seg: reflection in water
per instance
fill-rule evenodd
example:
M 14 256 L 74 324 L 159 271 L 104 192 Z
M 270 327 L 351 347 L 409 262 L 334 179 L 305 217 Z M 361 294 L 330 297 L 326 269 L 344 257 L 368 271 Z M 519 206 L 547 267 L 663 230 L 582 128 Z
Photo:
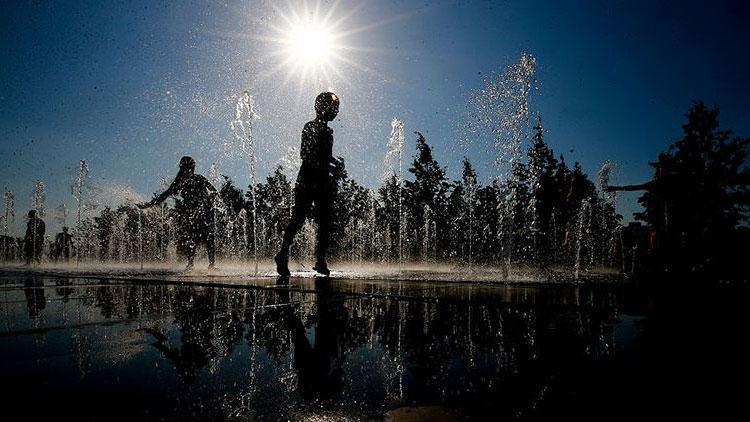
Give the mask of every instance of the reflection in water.
M 348 315 L 342 300 L 332 297 L 330 290 L 330 279 L 325 278 L 316 280 L 316 289 L 315 304 L 317 311 L 313 341 L 308 340 L 303 322 L 291 306 L 280 307 L 281 313 L 279 320 L 281 324 L 289 333 L 293 346 L 294 368 L 297 372 L 298 390 L 303 399 L 308 400 L 319 398 L 328 399 L 334 396 L 336 392 L 341 391 L 342 385 L 343 361 L 344 357 L 339 346 L 339 336 L 344 330 Z M 276 294 L 280 304 L 291 304 L 289 290 L 276 290 Z
M 311 415 L 355 418 L 380 417 L 388 410 L 404 406 L 441 404 L 476 418 L 484 412 L 515 419 L 568 409 L 584 392 L 599 400 L 598 389 L 613 391 L 620 382 L 615 376 L 636 376 L 611 369 L 638 356 L 642 337 L 633 294 L 616 287 L 529 288 L 405 283 L 373 283 L 320 279 L 314 284 L 271 288 L 222 288 L 181 285 L 120 283 L 104 280 L 47 282 L 33 279 L 5 284 L 0 342 L 2 394 L 10 399 L 33 393 L 48 401 L 86 400 L 86 407 L 77 407 L 75 415 L 102 418 L 121 417 L 181 419 L 276 418 L 301 419 Z
M 37 279 L 30 279 L 25 281 L 24 282 L 24 293 L 26 298 L 28 313 L 29 317 L 35 317 L 39 316 L 40 312 L 46 308 L 46 299 L 42 281 Z
M 227 297 L 219 294 L 217 289 L 198 291 L 190 289 L 177 290 L 174 296 L 174 322 L 179 328 L 181 335 L 179 345 L 171 344 L 168 337 L 157 329 L 147 327 L 142 330 L 149 333 L 157 340 L 152 345 L 164 355 L 175 367 L 179 376 L 183 382 L 190 382 L 195 379 L 196 371 L 207 366 L 211 366 L 213 372 L 218 359 L 231 353 L 232 346 L 242 338 L 243 324 L 237 311 L 216 312 L 226 306 Z

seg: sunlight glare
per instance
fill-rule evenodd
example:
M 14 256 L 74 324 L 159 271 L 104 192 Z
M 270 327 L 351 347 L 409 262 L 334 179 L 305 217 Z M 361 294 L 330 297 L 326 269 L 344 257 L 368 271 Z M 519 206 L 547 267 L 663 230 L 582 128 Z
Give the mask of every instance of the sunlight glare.
M 273 7 L 279 19 L 268 24 L 271 32 L 259 39 L 270 44 L 269 56 L 277 58 L 276 65 L 263 74 L 263 78 L 273 78 L 281 71 L 286 71 L 286 77 L 281 83 L 285 85 L 288 81 L 296 80 L 300 89 L 311 84 L 319 86 L 340 86 L 347 83 L 347 70 L 354 67 L 360 72 L 369 72 L 370 69 L 359 62 L 361 49 L 355 45 L 350 44 L 352 35 L 372 28 L 372 26 L 359 27 L 353 25 L 352 16 L 365 5 L 364 1 L 341 14 L 335 12 L 340 0 L 335 1 L 323 10 L 322 0 L 318 0 L 311 4 L 304 0 L 294 5 L 288 4 L 288 8 Z
M 334 47 L 333 42 L 333 36 L 329 30 L 322 25 L 309 22 L 307 23 L 297 23 L 294 28 L 291 28 L 287 42 L 288 50 L 287 48 L 288 59 L 296 65 L 308 68 L 322 66 L 329 62 Z

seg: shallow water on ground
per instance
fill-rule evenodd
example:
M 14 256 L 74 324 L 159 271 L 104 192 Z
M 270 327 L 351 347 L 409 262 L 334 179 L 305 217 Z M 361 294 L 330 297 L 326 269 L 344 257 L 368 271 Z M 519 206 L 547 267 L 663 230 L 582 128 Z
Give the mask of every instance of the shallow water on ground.
M 271 279 L 243 287 L 63 278 L 0 278 L 0 388 L 6 412 L 23 412 L 28 419 L 71 417 L 81 420 L 380 420 L 403 407 L 436 406 L 458 418 L 525 419 L 543 417 L 605 418 L 640 417 L 647 411 L 673 413 L 672 404 L 697 396 L 707 409 L 732 402 L 736 390 L 721 390 L 726 379 L 748 375 L 744 339 L 748 295 L 745 288 L 668 300 L 631 285 L 547 286 L 516 286 L 322 279 L 292 279 L 288 285 L 275 286 Z

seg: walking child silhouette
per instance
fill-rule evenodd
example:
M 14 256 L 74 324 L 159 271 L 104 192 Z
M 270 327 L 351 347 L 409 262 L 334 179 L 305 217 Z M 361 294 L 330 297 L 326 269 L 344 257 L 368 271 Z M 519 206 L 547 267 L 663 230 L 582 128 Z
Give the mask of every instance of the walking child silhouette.
M 295 236 L 301 228 L 307 215 L 314 209 L 314 219 L 318 227 L 316 243 L 316 262 L 313 269 L 326 276 L 331 274 L 326 262 L 326 254 L 328 246 L 330 230 L 330 219 L 334 190 L 331 173 L 331 166 L 337 164 L 332 155 L 333 140 L 333 130 L 327 124 L 336 118 L 339 110 L 340 99 L 332 92 L 325 92 L 318 95 L 315 100 L 316 118 L 305 124 L 302 132 L 300 154 L 302 160 L 294 191 L 294 205 L 291 218 L 285 230 L 281 247 L 275 258 L 278 274 L 283 277 L 288 277 L 290 273 L 288 266 L 289 250 Z

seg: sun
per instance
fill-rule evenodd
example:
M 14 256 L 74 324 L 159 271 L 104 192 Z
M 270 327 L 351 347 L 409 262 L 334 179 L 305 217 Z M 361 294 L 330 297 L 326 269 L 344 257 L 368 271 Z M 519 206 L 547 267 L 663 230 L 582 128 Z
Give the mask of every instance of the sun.
M 323 25 L 315 22 L 304 22 L 296 24 L 288 33 L 286 41 L 285 39 L 287 60 L 294 66 L 305 68 L 312 68 L 329 66 L 336 49 L 335 36 L 330 30 Z
M 304 83 L 309 79 L 330 83 L 340 74 L 343 61 L 342 51 L 346 48 L 343 44 L 340 22 L 331 22 L 331 13 L 321 17 L 318 7 L 313 11 L 309 11 L 307 7 L 300 13 L 293 10 L 288 14 L 280 13 L 285 25 L 276 29 L 280 49 L 275 53 L 282 58 L 281 66 L 287 68 L 289 78 L 294 77 L 300 78 L 300 82 Z
M 348 83 L 345 79 L 348 67 L 355 67 L 361 70 L 367 70 L 355 59 L 358 48 L 350 44 L 352 35 L 361 32 L 360 28 L 351 28 L 348 21 L 361 6 L 351 8 L 341 16 L 336 10 L 338 0 L 329 7 L 323 7 L 322 2 L 318 1 L 313 4 L 303 1 L 294 5 L 290 3 L 286 9 L 273 6 L 277 18 L 268 24 L 271 32 L 262 38 L 269 46 L 269 55 L 276 60 L 276 65 L 266 73 L 266 77 L 276 78 L 279 71 L 286 71 L 285 83 L 291 80 L 297 80 L 300 88 L 314 84 L 320 86 L 334 87 Z

